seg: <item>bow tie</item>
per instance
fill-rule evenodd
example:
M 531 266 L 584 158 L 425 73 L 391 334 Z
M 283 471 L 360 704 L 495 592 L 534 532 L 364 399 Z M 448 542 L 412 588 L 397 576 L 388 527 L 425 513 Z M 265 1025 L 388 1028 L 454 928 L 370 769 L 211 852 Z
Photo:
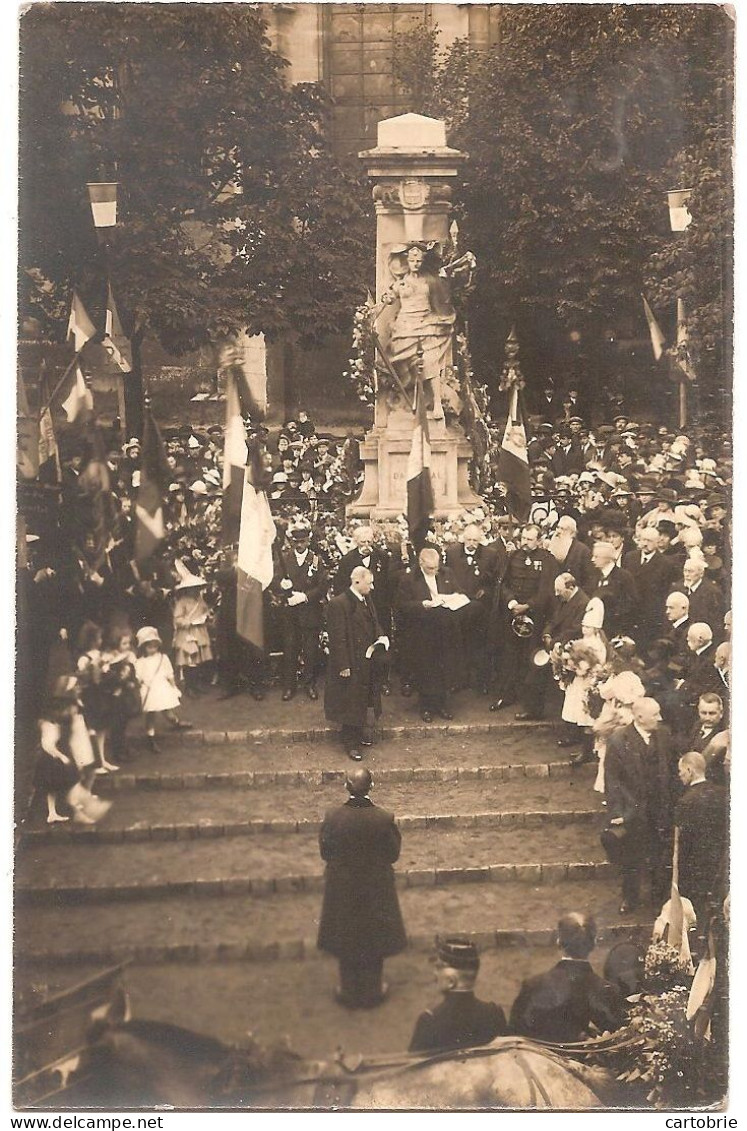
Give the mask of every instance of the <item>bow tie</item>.
M 642 554 L 641 557 L 641 564 L 646 564 L 650 561 L 653 556 L 652 554 L 645 554 L 647 555 Z

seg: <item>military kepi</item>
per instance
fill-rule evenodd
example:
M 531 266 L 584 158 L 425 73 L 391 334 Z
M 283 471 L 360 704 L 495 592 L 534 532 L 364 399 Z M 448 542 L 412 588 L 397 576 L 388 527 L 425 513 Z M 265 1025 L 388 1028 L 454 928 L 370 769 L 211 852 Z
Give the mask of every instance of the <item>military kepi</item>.
M 457 936 L 451 936 L 446 938 L 436 937 L 436 957 L 438 961 L 455 969 L 468 970 L 477 970 L 479 966 L 479 953 L 475 944 L 465 937 Z

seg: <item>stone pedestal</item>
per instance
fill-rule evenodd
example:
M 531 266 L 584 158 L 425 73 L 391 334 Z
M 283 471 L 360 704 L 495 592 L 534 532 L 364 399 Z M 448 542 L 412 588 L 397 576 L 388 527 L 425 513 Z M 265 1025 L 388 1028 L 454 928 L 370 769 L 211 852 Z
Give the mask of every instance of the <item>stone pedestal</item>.
M 373 193 L 377 219 L 376 297 L 379 301 L 393 281 L 389 266 L 391 252 L 409 242 L 433 243 L 445 250 L 448 244 L 452 181 L 466 155 L 446 145 L 445 122 L 411 113 L 379 122 L 376 148 L 359 154 L 374 182 Z M 413 413 L 401 395 L 388 391 L 377 394 L 373 427 L 360 447 L 366 475 L 360 497 L 346 508 L 350 517 L 393 518 L 406 510 L 406 474 L 414 424 Z M 431 466 L 436 517 L 445 518 L 482 501 L 469 487 L 469 465 L 473 452 L 460 426 L 429 415 Z M 459 400 L 447 359 L 447 371 L 441 380 L 444 404 L 458 410 Z M 376 330 L 385 341 L 393 315 L 387 308 L 376 323 Z

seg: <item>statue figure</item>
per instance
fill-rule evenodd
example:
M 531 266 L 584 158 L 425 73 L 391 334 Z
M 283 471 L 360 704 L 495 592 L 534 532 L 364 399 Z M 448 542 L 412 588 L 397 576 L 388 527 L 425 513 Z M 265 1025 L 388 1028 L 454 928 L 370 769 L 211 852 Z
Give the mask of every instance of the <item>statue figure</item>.
M 451 301 L 449 280 L 439 274 L 440 262 L 437 251 L 429 245 L 414 242 L 397 248 L 390 253 L 388 266 L 395 280 L 382 297 L 382 303 L 396 307 L 386 348 L 387 357 L 406 393 L 414 392 L 421 381 L 427 409 L 435 419 L 443 419 L 444 414 L 441 396 L 441 381 L 451 363 L 451 346 L 456 314 Z

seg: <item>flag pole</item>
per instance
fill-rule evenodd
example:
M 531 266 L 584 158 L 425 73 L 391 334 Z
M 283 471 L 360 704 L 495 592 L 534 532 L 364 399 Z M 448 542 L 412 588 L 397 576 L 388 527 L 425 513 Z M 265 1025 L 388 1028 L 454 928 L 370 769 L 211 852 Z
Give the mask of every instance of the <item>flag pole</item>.
M 684 429 L 687 425 L 687 385 L 685 380 L 679 381 L 679 428 Z
M 45 402 L 41 407 L 39 413 L 39 419 L 50 406 L 54 398 L 60 390 L 68 376 L 79 360 L 85 346 L 92 339 L 88 339 L 75 354 L 56 386 Z

